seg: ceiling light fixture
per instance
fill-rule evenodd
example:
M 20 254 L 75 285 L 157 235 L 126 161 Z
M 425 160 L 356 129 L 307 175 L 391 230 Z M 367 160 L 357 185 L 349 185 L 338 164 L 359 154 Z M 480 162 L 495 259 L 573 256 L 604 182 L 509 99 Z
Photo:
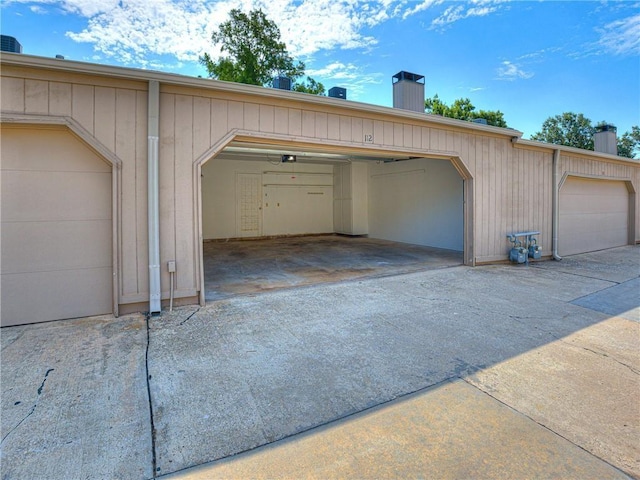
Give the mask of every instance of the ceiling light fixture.
M 296 162 L 296 155 L 286 154 L 284 155 L 282 155 L 281 159 L 282 163 L 285 163 Z

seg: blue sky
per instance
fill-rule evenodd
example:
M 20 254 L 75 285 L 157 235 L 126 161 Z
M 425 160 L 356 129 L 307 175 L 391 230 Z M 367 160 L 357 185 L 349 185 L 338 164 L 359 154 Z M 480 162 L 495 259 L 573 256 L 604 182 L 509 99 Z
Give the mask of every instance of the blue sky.
M 291 54 L 306 63 L 307 73 L 328 87 L 346 87 L 348 99 L 390 107 L 392 100 L 391 76 L 401 70 L 425 75 L 427 97 L 437 94 L 447 103 L 467 96 L 478 109 L 501 110 L 509 126 L 523 132 L 525 138 L 538 131 L 546 118 L 567 111 L 582 113 L 594 122 L 605 120 L 616 125 L 620 134 L 640 123 L 640 1 L 517 1 L 499 0 L 451 1 L 438 0 L 40 0 L 2 0 L 1 33 L 16 37 L 23 47 L 23 53 L 51 57 L 62 53 L 67 59 L 206 76 L 197 59 L 205 51 L 215 57 L 218 52 L 209 37 L 231 8 L 261 8 L 278 26 Z

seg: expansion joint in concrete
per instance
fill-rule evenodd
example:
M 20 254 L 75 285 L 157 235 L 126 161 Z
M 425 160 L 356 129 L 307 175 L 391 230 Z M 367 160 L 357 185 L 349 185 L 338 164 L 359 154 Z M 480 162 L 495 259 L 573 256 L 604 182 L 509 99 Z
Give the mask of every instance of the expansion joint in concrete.
M 503 405 L 510 410 L 526 418 L 545 430 L 571 444 L 591 456 L 609 465 L 613 468 L 626 475 L 620 468 L 605 459 L 602 458 L 566 437 L 557 432 L 523 412 L 506 403 L 474 383 L 472 383 L 465 378 L 458 377 L 464 382 L 483 393 L 497 402 Z
M 153 475 L 155 479 L 157 469 L 156 440 L 156 431 L 154 423 L 154 418 L 152 400 L 150 382 L 151 376 L 149 373 L 149 362 L 150 330 L 150 321 L 151 313 L 147 312 L 145 316 L 146 320 L 147 339 L 145 353 L 145 374 L 148 400 L 151 435 L 152 470 Z

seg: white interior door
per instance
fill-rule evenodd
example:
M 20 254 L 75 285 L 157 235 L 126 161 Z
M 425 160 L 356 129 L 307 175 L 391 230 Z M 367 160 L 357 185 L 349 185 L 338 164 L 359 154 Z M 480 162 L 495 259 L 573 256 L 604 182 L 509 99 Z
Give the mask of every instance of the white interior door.
M 242 238 L 247 237 L 259 237 L 262 233 L 261 185 L 261 174 L 238 173 L 236 177 L 236 184 L 237 232 L 237 236 Z

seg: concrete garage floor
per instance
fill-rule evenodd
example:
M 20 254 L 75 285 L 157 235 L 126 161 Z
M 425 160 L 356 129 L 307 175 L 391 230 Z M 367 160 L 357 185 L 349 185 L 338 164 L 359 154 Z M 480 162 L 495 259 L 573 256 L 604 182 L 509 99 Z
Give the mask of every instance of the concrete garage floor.
M 2 387 L 2 478 L 186 478 L 551 478 L 606 479 L 640 477 L 640 292 L 632 290 L 640 274 L 640 246 L 622 248 L 525 266 L 502 265 L 471 268 L 465 266 L 264 292 L 211 302 L 205 307 L 183 307 L 150 319 L 140 316 L 90 318 L 2 329 Z
M 236 294 L 248 294 L 271 290 L 369 277 L 377 277 L 459 265 L 463 264 L 463 252 L 401 243 L 363 237 L 353 237 L 338 235 L 316 235 L 312 236 L 280 237 L 275 238 L 205 242 L 203 247 L 206 301 L 211 301 L 230 297 Z

